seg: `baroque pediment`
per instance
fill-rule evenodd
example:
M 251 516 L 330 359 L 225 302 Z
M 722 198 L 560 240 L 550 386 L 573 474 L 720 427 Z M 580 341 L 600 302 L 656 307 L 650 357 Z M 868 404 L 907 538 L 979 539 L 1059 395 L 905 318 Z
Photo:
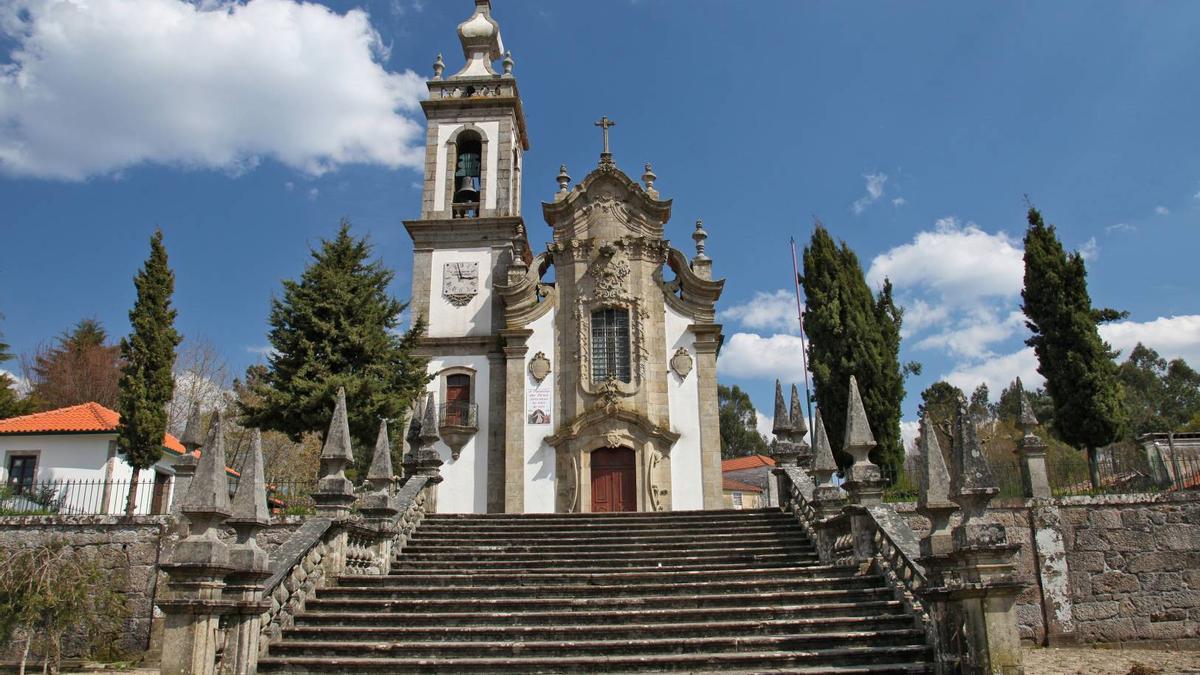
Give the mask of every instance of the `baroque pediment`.
M 554 240 L 586 238 L 615 239 L 628 234 L 658 238 L 662 237 L 664 224 L 670 219 L 671 200 L 660 200 L 648 194 L 644 188 L 611 163 L 602 163 L 571 190 L 561 194 L 555 202 L 543 203 L 543 214 L 548 224 L 554 227 Z
M 664 455 L 679 439 L 681 435 L 657 424 L 637 412 L 614 403 L 601 403 L 558 427 L 555 434 L 546 438 L 546 442 L 552 447 L 559 448 L 568 446 L 583 451 L 587 451 L 602 447 L 616 447 L 621 446 L 638 447 L 650 440 Z

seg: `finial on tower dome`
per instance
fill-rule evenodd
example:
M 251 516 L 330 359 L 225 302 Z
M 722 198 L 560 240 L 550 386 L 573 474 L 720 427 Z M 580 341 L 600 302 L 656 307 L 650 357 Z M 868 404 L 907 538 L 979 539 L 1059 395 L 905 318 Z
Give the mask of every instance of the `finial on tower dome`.
M 696 246 L 696 254 L 694 260 L 706 261 L 710 258 L 705 254 L 706 241 L 708 234 L 703 227 L 703 223 L 701 219 L 697 219 L 695 225 L 695 231 L 691 234 Z
M 445 66 L 443 59 L 442 54 L 438 53 L 433 64 L 433 71 L 434 73 L 433 80 L 441 80 Z
M 467 63 L 453 78 L 470 77 L 493 77 L 497 75 L 491 62 L 501 58 L 505 51 L 500 34 L 499 24 L 491 17 L 491 5 L 487 0 L 476 0 L 475 11 L 472 16 L 458 26 L 459 37 Z

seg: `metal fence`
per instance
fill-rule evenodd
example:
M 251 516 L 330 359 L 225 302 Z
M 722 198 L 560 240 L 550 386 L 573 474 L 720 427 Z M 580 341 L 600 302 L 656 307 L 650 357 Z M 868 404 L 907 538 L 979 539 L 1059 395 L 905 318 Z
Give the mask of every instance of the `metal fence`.
M 268 505 L 272 513 L 278 515 L 310 515 L 315 513 L 315 502 L 312 496 L 317 489 L 318 482 L 314 480 L 267 480 L 267 495 Z
M 0 486 L 0 515 L 90 515 L 125 514 L 131 481 L 108 481 L 100 479 L 59 480 L 12 482 Z M 170 481 L 155 481 L 152 476 L 150 480 L 139 480 L 136 487 L 136 514 L 166 514 L 170 505 Z

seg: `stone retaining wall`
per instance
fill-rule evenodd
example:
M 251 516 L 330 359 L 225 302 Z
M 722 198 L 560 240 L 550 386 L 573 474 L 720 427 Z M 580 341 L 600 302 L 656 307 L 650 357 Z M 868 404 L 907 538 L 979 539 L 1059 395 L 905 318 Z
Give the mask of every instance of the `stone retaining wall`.
M 1066 498 L 1050 500 L 996 500 L 988 514 L 1006 527 L 1009 542 L 1020 545 L 1017 566 L 1027 586 L 1018 599 L 1017 610 L 1021 639 L 1045 645 L 1049 626 L 1049 643 L 1163 644 L 1200 649 L 1200 494 L 1140 494 Z M 909 502 L 895 505 L 919 536 L 928 531 L 928 523 Z
M 154 600 L 164 581 L 158 569 L 159 560 L 164 560 L 178 535 L 173 533 L 170 516 L 145 516 L 123 517 L 111 516 L 0 516 L 0 550 L 43 546 L 55 540 L 65 540 L 81 554 L 97 562 L 114 588 L 125 595 L 129 614 L 117 648 L 125 653 L 138 654 L 148 649 L 154 616 Z M 304 521 L 303 517 L 290 516 L 276 519 L 270 527 L 259 535 L 260 546 L 269 553 L 285 541 Z M 64 646 L 64 655 L 68 657 L 82 656 L 82 644 L 69 638 Z M 15 658 L 19 655 L 19 646 L 0 644 L 0 661 Z M 229 541 L 234 540 L 231 528 L 225 534 Z

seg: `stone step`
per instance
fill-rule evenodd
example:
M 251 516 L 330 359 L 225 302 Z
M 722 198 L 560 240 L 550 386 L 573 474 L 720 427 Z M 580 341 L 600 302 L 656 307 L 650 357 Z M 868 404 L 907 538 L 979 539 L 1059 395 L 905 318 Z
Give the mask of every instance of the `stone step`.
M 320 595 L 307 601 L 306 608 L 316 611 L 336 610 L 341 611 L 418 612 L 455 610 L 464 611 L 495 612 L 566 609 L 582 612 L 611 609 L 712 607 L 753 607 L 768 603 L 802 604 L 824 602 L 850 602 L 887 599 L 893 596 L 891 590 L 882 586 L 875 588 L 839 589 L 813 589 L 732 594 L 652 595 L 613 598 L 597 597 L 575 598 L 562 597 L 436 598 L 325 598 Z
M 571 573 L 586 574 L 605 574 L 659 572 L 746 571 L 750 570 L 787 568 L 804 569 L 821 567 L 817 562 L 808 563 L 783 556 L 779 559 L 757 562 L 750 560 L 738 562 L 697 562 L 689 564 L 664 564 L 662 560 L 638 565 L 580 566 L 576 564 L 563 568 L 549 567 L 535 563 L 530 566 L 524 566 L 519 563 L 500 562 L 492 564 L 474 563 L 452 566 L 434 561 L 426 561 L 413 564 L 409 561 L 399 560 L 393 564 L 390 574 L 394 576 L 489 575 L 511 576 L 528 575 L 557 575 L 568 569 Z
M 774 563 L 791 564 L 820 563 L 816 553 L 808 552 L 795 553 L 769 549 L 755 549 L 706 551 L 697 553 L 676 553 L 669 555 L 646 555 L 634 557 L 615 553 L 598 554 L 586 557 L 554 555 L 491 556 L 487 555 L 445 555 L 403 556 L 393 563 L 392 569 L 418 569 L 424 567 L 440 567 L 508 569 L 521 568 L 573 568 L 578 566 L 622 568 L 626 567 L 683 566 L 698 564 L 743 564 Z
M 627 531 L 540 533 L 490 533 L 482 535 L 472 533 L 450 532 L 434 532 L 420 527 L 409 540 L 410 544 L 421 544 L 432 543 L 462 545 L 494 545 L 498 543 L 547 546 L 583 545 L 595 543 L 624 544 L 634 544 L 646 542 L 670 542 L 691 543 L 707 541 L 720 542 L 733 542 L 747 540 L 793 540 L 810 541 L 803 529 L 798 527 L 783 527 L 746 528 L 712 532 L 698 530 L 690 532 L 686 531 L 670 530 L 662 532 Z
M 655 533 L 677 532 L 732 531 L 744 529 L 769 529 L 801 527 L 795 519 L 785 517 L 777 519 L 742 519 L 730 518 L 707 521 L 697 520 L 663 524 L 651 522 L 611 522 L 607 521 L 580 525 L 548 523 L 486 524 L 463 524 L 424 520 L 419 529 L 444 534 L 501 535 L 514 534 L 556 534 L 644 532 Z
M 646 580 L 639 583 L 599 584 L 585 583 L 568 584 L 480 585 L 445 586 L 419 584 L 380 586 L 335 586 L 319 589 L 316 597 L 327 599 L 341 598 L 346 599 L 364 598 L 374 600 L 420 598 L 496 598 L 537 597 L 588 598 L 596 597 L 617 598 L 641 597 L 647 595 L 727 594 L 799 591 L 805 589 L 821 590 L 878 588 L 881 584 L 877 576 L 848 577 L 847 576 L 802 578 L 730 579 L 711 581 Z
M 671 551 L 694 551 L 754 548 L 752 547 L 816 550 L 806 537 L 769 535 L 740 537 L 734 540 L 717 539 L 659 540 L 648 538 L 632 541 L 592 540 L 584 539 L 565 542 L 548 542 L 527 544 L 507 542 L 468 543 L 466 539 L 459 542 L 443 542 L 435 540 L 411 541 L 402 548 L 403 554 L 476 552 L 496 553 L 500 554 L 517 552 L 538 553 L 575 552 L 610 552 L 633 553 L 644 551 L 666 552 Z
M 817 559 L 817 553 L 809 546 L 801 545 L 755 544 L 747 546 L 721 546 L 709 548 L 678 547 L 662 548 L 641 548 L 633 550 L 602 548 L 567 548 L 552 551 L 537 547 L 438 547 L 432 546 L 404 547 L 401 555 L 417 557 L 424 560 L 460 561 L 481 560 L 560 560 L 568 565 L 583 560 L 617 559 L 652 562 L 673 556 L 704 556 L 731 559 L 743 559 L 748 555 L 788 554 L 811 560 Z
M 316 641 L 286 639 L 274 646 L 271 653 L 275 656 L 354 656 L 361 655 L 428 658 L 452 658 L 457 655 L 477 657 L 517 655 L 530 657 L 543 656 L 570 657 L 635 654 L 642 655 L 673 654 L 690 654 L 733 651 L 766 651 L 870 647 L 900 647 L 917 645 L 923 648 L 924 632 L 913 628 L 870 631 L 817 633 L 793 635 L 756 635 L 734 636 L 542 641 L 526 640 L 470 641 Z
M 814 649 L 794 651 L 724 652 L 696 654 L 641 655 L 608 655 L 597 657 L 530 657 L 513 655 L 496 658 L 439 658 L 435 659 L 362 657 L 264 657 L 259 660 L 259 672 L 315 673 L 320 672 L 380 672 L 403 673 L 417 672 L 476 673 L 576 673 L 612 672 L 685 672 L 698 673 L 734 670 L 738 671 L 786 668 L 793 673 L 840 675 L 854 673 L 917 673 L 932 672 L 932 667 L 919 662 L 928 659 L 928 648 L 923 646 L 898 646 L 885 649 L 858 647 L 839 649 Z
M 577 527 L 584 527 L 591 523 L 601 522 L 632 523 L 697 521 L 710 522 L 721 520 L 737 520 L 744 521 L 765 520 L 786 521 L 795 519 L 777 508 L 739 510 L 707 510 L 647 512 L 569 513 L 530 513 L 448 514 L 440 513 L 426 515 L 422 523 L 485 524 L 511 524 L 522 525 L 546 523 L 562 523 Z
M 585 611 L 558 608 L 498 611 L 467 611 L 456 605 L 448 608 L 429 609 L 416 616 L 397 613 L 370 611 L 352 607 L 326 610 L 310 605 L 295 619 L 298 626 L 371 626 L 380 627 L 411 626 L 418 620 L 420 626 L 431 628 L 451 626 L 521 626 L 592 625 L 619 626 L 625 623 L 646 624 L 716 621 L 753 620 L 757 621 L 853 618 L 884 615 L 908 616 L 899 600 L 889 599 L 809 602 L 790 604 L 717 607 L 673 607 L 661 608 L 635 607 L 596 609 Z
M 775 579 L 782 580 L 817 577 L 855 577 L 860 575 L 856 567 L 811 565 L 807 566 L 775 566 L 759 568 L 707 569 L 647 568 L 635 571 L 569 568 L 561 570 L 538 570 L 519 573 L 479 570 L 465 571 L 446 567 L 438 571 L 408 570 L 387 575 L 347 575 L 339 578 L 338 586 L 365 586 L 376 587 L 419 583 L 426 586 L 487 585 L 501 585 L 526 586 L 542 584 L 592 583 L 597 584 L 654 582 L 659 581 L 713 581 L 729 579 Z
M 608 624 L 510 625 L 503 616 L 490 625 L 444 626 L 412 625 L 406 622 L 391 626 L 299 622 L 296 626 L 284 630 L 285 638 L 299 640 L 435 641 L 525 641 L 630 639 L 648 636 L 726 636 L 807 634 L 840 631 L 850 632 L 909 629 L 915 627 L 913 618 L 904 614 L 881 614 L 863 616 L 750 620 L 710 620 L 667 623 L 628 622 Z

